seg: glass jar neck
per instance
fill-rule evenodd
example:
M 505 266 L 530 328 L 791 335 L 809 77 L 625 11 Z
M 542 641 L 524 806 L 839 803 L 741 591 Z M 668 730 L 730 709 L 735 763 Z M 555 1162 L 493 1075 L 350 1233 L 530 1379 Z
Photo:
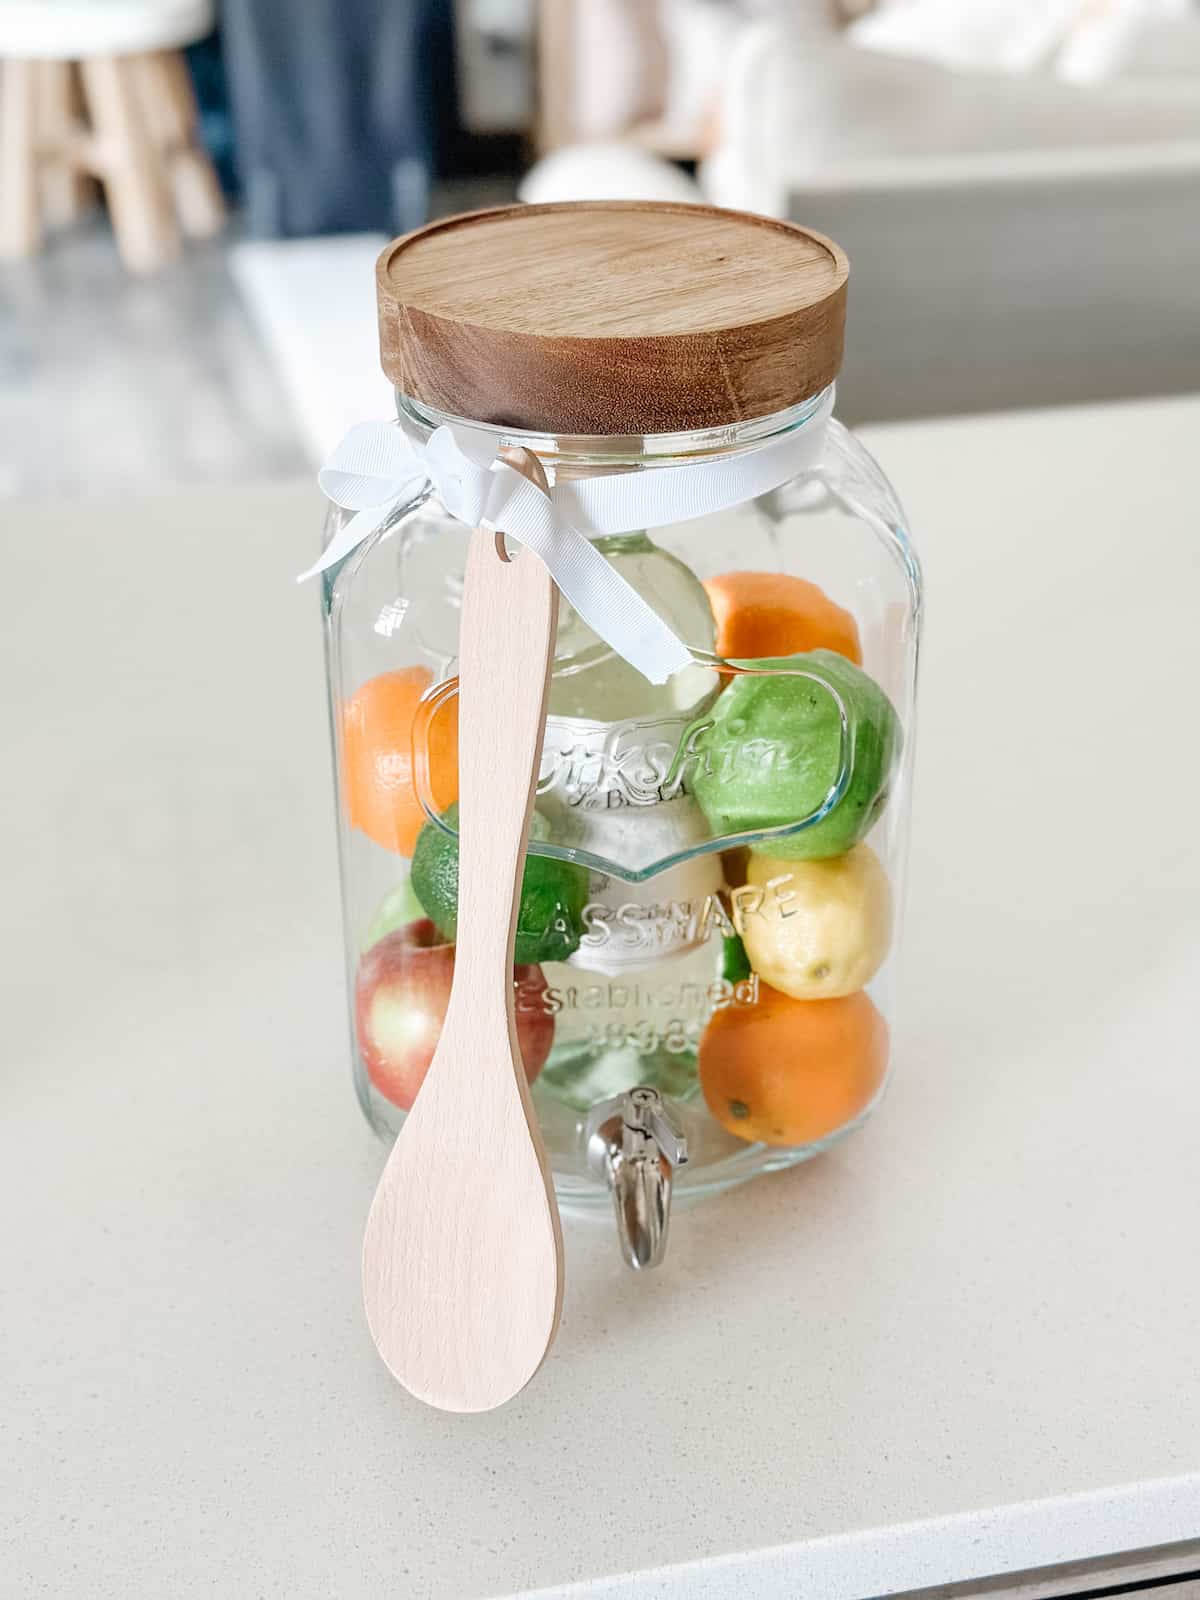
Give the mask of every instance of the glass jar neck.
M 431 408 L 396 390 L 397 413 L 402 426 L 423 441 L 439 426 L 448 424 L 494 440 L 496 449 L 522 447 L 533 452 L 560 476 L 585 476 L 590 472 L 663 465 L 731 455 L 801 429 L 829 411 L 833 385 L 795 406 L 757 418 L 706 429 L 650 435 L 617 435 L 591 436 L 543 434 L 494 424 L 483 424 Z

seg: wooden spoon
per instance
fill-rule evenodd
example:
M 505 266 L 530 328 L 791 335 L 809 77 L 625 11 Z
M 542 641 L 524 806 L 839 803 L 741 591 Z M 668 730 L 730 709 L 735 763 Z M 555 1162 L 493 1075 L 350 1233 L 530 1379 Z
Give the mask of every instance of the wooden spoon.
M 368 1218 L 363 1251 L 363 1285 L 368 1324 L 383 1360 L 400 1383 L 421 1400 L 446 1410 L 473 1413 L 498 1406 L 520 1391 L 540 1366 L 557 1330 L 562 1298 L 562 1242 L 556 1201 L 517 1042 L 514 1013 L 514 943 L 525 850 L 541 750 L 557 613 L 557 588 L 541 560 L 525 550 L 506 560 L 502 535 L 477 529 L 469 547 L 461 616 L 459 751 L 459 910 L 454 975 L 447 1013 L 433 1062 L 386 1166 Z M 507 459 L 545 485 L 537 460 L 522 450 Z

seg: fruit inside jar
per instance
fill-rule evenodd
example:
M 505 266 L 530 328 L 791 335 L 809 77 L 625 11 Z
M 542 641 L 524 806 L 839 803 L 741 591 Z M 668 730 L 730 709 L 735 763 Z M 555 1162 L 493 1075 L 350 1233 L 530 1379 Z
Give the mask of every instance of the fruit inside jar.
M 869 992 L 889 950 L 892 898 L 885 866 L 866 839 L 883 813 L 901 742 L 891 703 L 864 669 L 856 620 L 812 582 L 728 572 L 702 582 L 680 561 L 638 534 L 609 542 L 643 594 L 698 650 L 698 663 L 659 688 L 645 683 L 564 605 L 552 678 L 544 748 L 518 914 L 514 990 L 520 1044 L 558 1177 L 590 1190 L 583 1131 L 591 1107 L 639 1084 L 655 1088 L 675 1105 L 699 1171 L 765 1145 L 787 1161 L 836 1137 L 868 1111 L 886 1075 L 887 1027 Z M 355 982 L 357 1042 L 374 1119 L 393 1131 L 420 1088 L 449 988 L 457 921 L 456 721 L 452 702 L 427 670 L 403 668 L 362 685 L 347 706 L 350 822 L 389 863 L 389 884 L 371 910 Z M 720 645 L 748 652 L 722 661 Z

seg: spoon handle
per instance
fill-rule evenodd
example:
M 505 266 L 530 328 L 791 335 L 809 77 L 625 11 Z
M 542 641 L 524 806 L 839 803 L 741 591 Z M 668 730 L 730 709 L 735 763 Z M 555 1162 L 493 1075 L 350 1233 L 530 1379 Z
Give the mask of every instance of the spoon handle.
M 461 619 L 459 715 L 459 901 L 455 983 L 451 1004 L 504 1005 L 511 1021 L 513 956 L 525 851 L 542 748 L 545 706 L 552 660 L 558 593 L 549 572 L 538 558 L 523 549 L 506 561 L 501 536 L 476 530 L 469 547 Z
M 412 1394 L 442 1409 L 473 1412 L 493 1408 L 517 1394 L 541 1364 L 557 1330 L 562 1298 L 562 1239 L 553 1186 L 520 1054 L 515 1023 L 513 957 L 525 848 L 540 758 L 557 612 L 557 588 L 540 559 L 524 550 L 508 561 L 499 535 L 478 529 L 469 547 L 461 621 L 459 749 L 459 905 L 453 985 L 435 1057 L 381 1178 L 367 1225 L 363 1254 L 364 1299 L 371 1332 L 387 1367 Z M 525 459 L 512 463 L 533 476 L 541 467 Z

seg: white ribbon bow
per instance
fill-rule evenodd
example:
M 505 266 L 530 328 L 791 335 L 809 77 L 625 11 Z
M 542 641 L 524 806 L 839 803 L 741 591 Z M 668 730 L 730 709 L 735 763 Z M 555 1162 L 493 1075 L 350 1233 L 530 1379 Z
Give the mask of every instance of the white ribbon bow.
M 355 513 L 298 582 L 336 565 L 362 544 L 394 511 L 432 485 L 448 514 L 467 526 L 496 528 L 533 551 L 546 564 L 562 594 L 594 632 L 652 683 L 660 684 L 693 660 L 688 648 L 588 538 L 664 526 L 734 506 L 780 486 L 819 458 L 832 401 L 831 391 L 817 410 L 793 430 L 731 456 L 557 483 L 548 494 L 495 455 L 495 433 L 462 425 L 440 425 L 422 446 L 390 422 L 361 423 L 350 430 L 318 474 L 319 487 L 337 506 Z

